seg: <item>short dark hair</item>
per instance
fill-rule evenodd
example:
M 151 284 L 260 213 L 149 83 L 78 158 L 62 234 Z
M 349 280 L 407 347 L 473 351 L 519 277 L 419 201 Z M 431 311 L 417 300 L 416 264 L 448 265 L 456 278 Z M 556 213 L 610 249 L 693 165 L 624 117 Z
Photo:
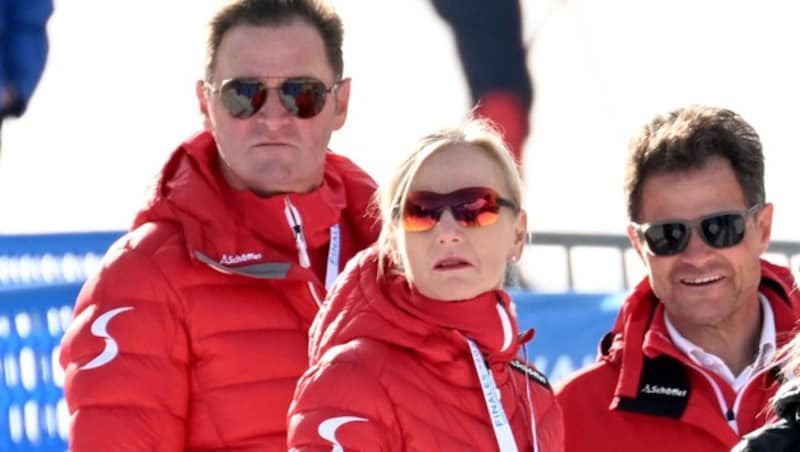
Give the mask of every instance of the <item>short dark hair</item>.
M 331 5 L 323 0 L 232 0 L 211 19 L 206 51 L 205 79 L 210 82 L 217 59 L 217 51 L 225 33 L 234 27 L 240 25 L 263 26 L 278 26 L 288 24 L 297 19 L 305 21 L 319 32 L 324 42 L 326 55 L 337 80 L 341 78 L 343 73 L 343 26 L 340 18 Z
M 677 172 L 702 168 L 711 157 L 721 157 L 729 161 L 749 206 L 765 202 L 764 173 L 764 159 L 761 142 L 755 130 L 736 113 L 728 109 L 698 105 L 692 105 L 658 116 L 644 126 L 639 134 L 632 140 L 626 169 L 625 188 L 628 216 L 633 221 L 640 221 L 642 188 L 647 177 L 651 174 Z

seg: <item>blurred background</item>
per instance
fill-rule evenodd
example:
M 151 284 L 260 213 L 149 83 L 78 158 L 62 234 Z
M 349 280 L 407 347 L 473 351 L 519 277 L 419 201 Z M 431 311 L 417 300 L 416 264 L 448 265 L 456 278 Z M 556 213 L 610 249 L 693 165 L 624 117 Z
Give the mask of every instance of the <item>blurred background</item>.
M 800 215 L 793 207 L 800 70 L 796 57 L 800 34 L 798 5 L 782 1 L 677 0 L 669 2 L 630 0 L 522 0 L 521 5 L 528 66 L 536 88 L 525 158 L 528 204 L 533 230 L 621 233 L 625 224 L 621 179 L 627 140 L 651 116 L 691 102 L 728 106 L 753 124 L 762 137 L 767 159 L 767 195 L 776 205 L 775 238 L 794 239 L 800 226 Z M 0 233 L 125 229 L 141 204 L 144 189 L 175 146 L 201 126 L 193 84 L 202 74 L 205 22 L 222 0 L 109 2 L 100 0 L 56 1 L 49 27 L 51 49 L 44 75 L 23 119 L 7 121 L 3 128 L 3 157 L 0 161 Z M 353 79 L 350 115 L 344 129 L 334 135 L 333 149 L 354 159 L 381 181 L 392 162 L 428 130 L 460 120 L 471 103 L 451 31 L 426 0 L 378 1 L 333 0 L 345 22 L 345 73 Z
M 797 143 L 800 67 L 796 57 L 800 34 L 800 5 L 779 0 L 672 0 L 520 0 L 522 58 L 533 83 L 533 106 L 527 123 L 531 134 L 521 147 L 532 243 L 519 268 L 524 285 L 515 292 L 522 322 L 537 327 L 538 364 L 555 380 L 593 357 L 595 342 L 612 321 L 626 287 L 642 275 L 638 260 L 624 245 L 625 212 L 622 186 L 627 140 L 652 116 L 693 102 L 722 106 L 738 111 L 761 134 L 766 158 L 767 199 L 776 203 L 773 238 L 790 245 L 800 240 L 800 209 L 796 209 Z M 0 183 L 0 355 L 5 356 L 0 374 L 8 389 L 0 388 L 0 450 L 25 444 L 38 450 L 63 450 L 64 425 L 44 409 L 24 408 L 31 393 L 50 401 L 43 405 L 63 414 L 58 368 L 40 369 L 52 356 L 24 345 L 32 337 L 53 349 L 69 321 L 72 298 L 81 281 L 94 270 L 107 245 L 130 224 L 147 188 L 173 148 L 202 126 L 193 84 L 202 74 L 206 21 L 224 0 L 110 2 L 101 0 L 57 1 L 48 26 L 50 52 L 41 81 L 23 117 L 3 122 Z M 349 117 L 344 128 L 334 135 L 331 148 L 360 164 L 382 184 L 396 161 L 426 132 L 460 121 L 473 102 L 452 29 L 428 0 L 333 0 L 345 25 L 345 74 L 353 79 Z M 555 348 L 565 319 L 582 334 L 568 350 Z M 797 269 L 798 262 L 789 251 L 772 257 Z M 52 287 L 33 296 L 27 289 L 36 285 Z M 12 426 L 4 443 L 3 423 Z M 37 325 L 46 332 L 36 337 Z
M 625 0 L 521 0 L 523 55 L 535 92 L 523 157 L 531 231 L 622 234 L 626 223 L 622 185 L 627 142 L 639 127 L 654 115 L 692 102 L 724 106 L 737 111 L 761 133 L 767 161 L 767 198 L 776 204 L 773 239 L 796 240 L 800 226 L 800 210 L 795 209 L 796 106 L 800 104 L 800 70 L 794 50 L 800 40 L 800 6 L 784 1 L 679 0 L 668 2 Z M 202 124 L 194 93 L 194 81 L 201 76 L 207 19 L 223 0 L 113 2 L 87 0 L 56 3 L 49 27 L 51 49 L 43 77 L 23 119 L 5 121 L 0 166 L 0 234 L 127 229 L 149 185 L 171 151 Z M 334 135 L 332 149 L 349 156 L 382 182 L 390 168 L 425 132 L 460 120 L 472 103 L 452 31 L 428 0 L 388 1 L 333 0 L 345 22 L 345 73 L 353 79 L 350 114 L 345 128 Z M 609 277 L 590 271 L 580 271 L 579 284 L 586 290 L 607 290 Z M 556 291 L 564 287 L 563 277 L 540 277 L 539 285 Z M 523 272 L 537 265 L 545 273 L 550 266 L 535 263 L 534 253 L 526 253 Z M 539 257 L 546 262 L 559 257 L 543 250 Z

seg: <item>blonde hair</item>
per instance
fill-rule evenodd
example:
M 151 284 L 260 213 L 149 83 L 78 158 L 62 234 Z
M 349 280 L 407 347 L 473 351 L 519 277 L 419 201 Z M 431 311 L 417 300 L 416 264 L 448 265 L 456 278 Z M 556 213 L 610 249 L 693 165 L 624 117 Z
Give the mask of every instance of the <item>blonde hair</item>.
M 390 259 L 396 266 L 400 263 L 396 256 L 395 239 L 399 225 L 398 209 L 405 204 L 411 186 L 420 168 L 431 156 L 453 145 L 459 144 L 476 146 L 496 161 L 504 176 L 508 191 L 507 197 L 521 208 L 523 204 L 522 183 L 518 166 L 497 128 L 488 120 L 469 116 L 459 126 L 441 129 L 422 138 L 414 149 L 393 172 L 389 184 L 380 188 L 373 201 L 373 208 L 377 209 L 382 222 L 381 230 L 377 243 L 380 258 L 378 272 L 379 277 L 383 275 L 386 258 Z
M 779 350 L 777 360 L 781 365 L 783 374 L 787 380 L 795 379 L 800 381 L 800 331 L 796 331 L 793 339 L 789 343 L 785 344 L 783 348 Z

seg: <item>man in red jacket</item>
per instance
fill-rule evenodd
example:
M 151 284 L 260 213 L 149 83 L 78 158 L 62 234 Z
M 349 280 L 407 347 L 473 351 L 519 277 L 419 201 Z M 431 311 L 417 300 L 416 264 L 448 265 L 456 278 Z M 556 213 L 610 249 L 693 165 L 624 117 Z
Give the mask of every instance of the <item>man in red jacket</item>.
M 763 152 L 758 136 L 751 126 L 730 110 L 693 105 L 653 119 L 633 143 L 627 169 L 626 190 L 630 225 L 627 230 L 631 243 L 644 262 L 648 275 L 625 300 L 612 332 L 602 340 L 599 361 L 571 377 L 556 390 L 565 415 L 566 451 L 729 451 L 740 437 L 767 422 L 768 402 L 780 383 L 774 359 L 775 352 L 791 335 L 800 310 L 800 299 L 790 270 L 759 259 L 769 245 L 773 206 L 765 201 Z
M 345 124 L 351 80 L 342 77 L 342 24 L 331 7 L 313 0 L 236 0 L 219 11 L 211 22 L 205 79 L 197 83 L 197 94 L 207 129 L 179 146 L 165 165 L 148 205 L 137 215 L 132 230 L 111 248 L 98 275 L 87 282 L 77 300 L 74 322 L 63 340 L 60 360 L 66 372 L 65 393 L 72 419 L 70 443 L 72 451 L 286 450 L 286 414 L 297 379 L 307 367 L 308 329 L 330 285 L 349 258 L 376 239 L 376 221 L 364 215 L 376 185 L 372 179 L 352 162 L 327 150 L 331 133 Z

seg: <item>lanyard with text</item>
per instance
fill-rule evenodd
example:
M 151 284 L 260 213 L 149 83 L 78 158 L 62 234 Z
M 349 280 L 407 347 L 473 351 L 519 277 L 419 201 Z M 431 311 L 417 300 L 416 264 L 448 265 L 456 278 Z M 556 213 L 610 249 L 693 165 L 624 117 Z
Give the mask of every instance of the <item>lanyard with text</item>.
M 330 237 L 327 263 L 325 287 L 329 291 L 339 273 L 340 251 L 340 228 L 338 224 L 335 224 L 330 227 Z
M 499 450 L 502 452 L 517 452 L 518 450 L 510 425 L 501 403 L 498 390 L 493 377 L 485 364 L 482 356 L 477 346 L 472 339 L 467 338 L 474 364 L 478 375 L 488 411 L 490 415 Z

